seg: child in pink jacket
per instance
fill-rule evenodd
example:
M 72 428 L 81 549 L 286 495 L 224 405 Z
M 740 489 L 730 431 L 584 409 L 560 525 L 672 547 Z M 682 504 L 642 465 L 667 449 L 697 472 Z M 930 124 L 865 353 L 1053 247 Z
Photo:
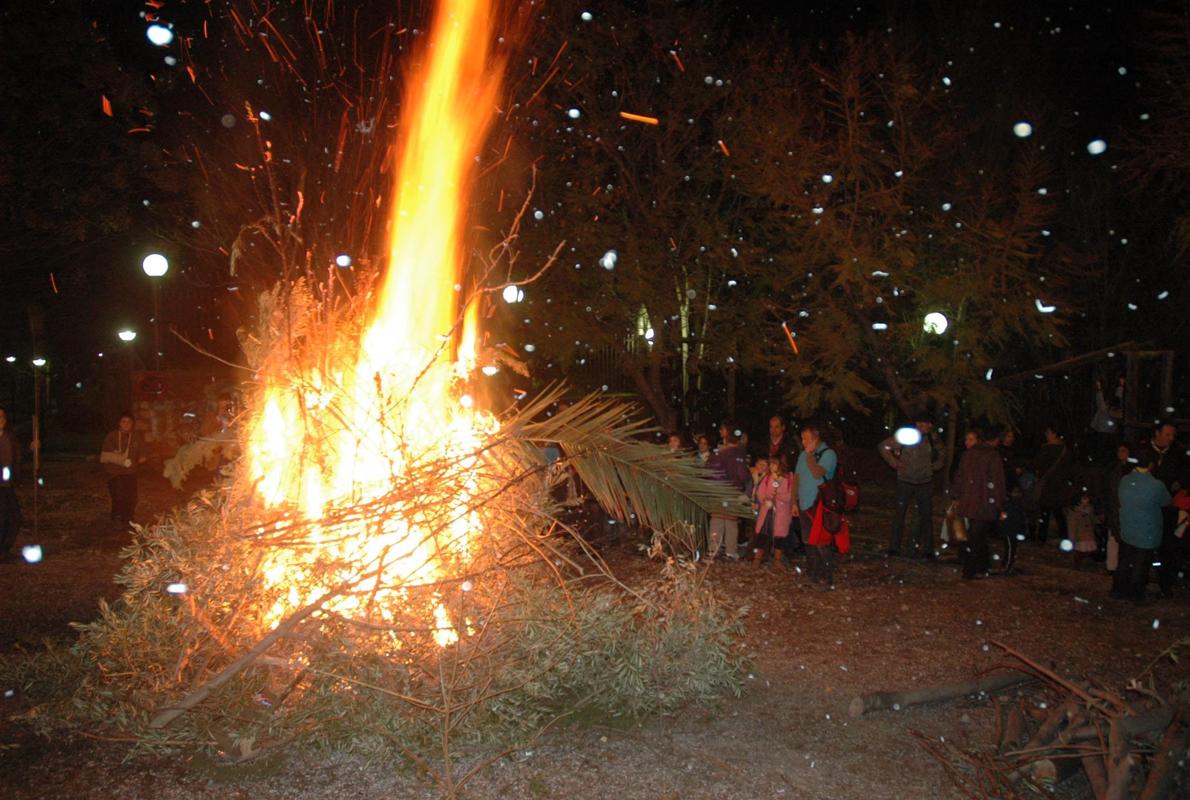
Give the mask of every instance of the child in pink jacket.
M 794 511 L 793 492 L 794 478 L 782 458 L 770 458 L 768 472 L 757 487 L 758 515 L 752 542 L 753 563 L 758 566 L 764 561 L 767 554 L 771 554 L 775 564 L 781 563 L 782 549 L 788 536 Z

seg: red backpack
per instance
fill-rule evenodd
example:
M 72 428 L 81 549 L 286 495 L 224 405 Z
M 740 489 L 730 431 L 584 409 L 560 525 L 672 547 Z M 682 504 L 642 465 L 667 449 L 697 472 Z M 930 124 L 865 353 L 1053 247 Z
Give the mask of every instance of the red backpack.
M 832 533 L 837 531 L 841 525 L 841 519 L 836 520 L 830 517 L 839 517 L 856 509 L 859 503 L 859 488 L 855 478 L 854 469 L 849 460 L 839 457 L 838 451 L 834 451 L 838 460 L 834 477 L 819 484 L 819 498 L 824 510 L 824 526 Z

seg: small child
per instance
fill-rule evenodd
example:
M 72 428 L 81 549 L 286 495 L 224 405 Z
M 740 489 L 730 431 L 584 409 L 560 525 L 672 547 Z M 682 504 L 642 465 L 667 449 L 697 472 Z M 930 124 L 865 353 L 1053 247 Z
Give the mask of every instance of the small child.
M 768 474 L 768 459 L 763 457 L 757 459 L 755 463 L 751 468 L 752 478 L 752 488 L 751 497 L 754 510 L 759 511 L 757 499 L 757 491 L 763 478 Z
M 768 461 L 769 469 L 756 490 L 756 497 L 759 505 L 758 514 L 752 539 L 753 563 L 758 567 L 770 553 L 774 564 L 780 564 L 790 530 L 793 507 L 793 479 L 782 460 L 774 458 Z
M 1083 491 L 1077 505 L 1065 509 L 1068 533 L 1073 546 L 1075 564 L 1076 568 L 1081 568 L 1083 561 L 1098 551 L 1098 546 L 1096 535 L 1097 514 L 1093 506 L 1091 496 L 1088 491 Z

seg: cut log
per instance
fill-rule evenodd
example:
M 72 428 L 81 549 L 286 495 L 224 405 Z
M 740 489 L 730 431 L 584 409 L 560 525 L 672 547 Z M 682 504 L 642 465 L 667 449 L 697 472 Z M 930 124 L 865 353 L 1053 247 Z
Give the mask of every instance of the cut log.
M 1145 785 L 1138 800 L 1162 800 L 1170 796 L 1178 766 L 1178 761 L 1186 751 L 1187 743 L 1187 730 L 1183 725 L 1176 721 L 1167 729 L 1158 749 L 1152 757 L 1151 768 Z
M 1032 780 L 1046 787 L 1053 787 L 1078 773 L 1081 767 L 1080 759 L 1076 757 L 1049 757 L 1031 763 L 1026 771 Z
M 1105 800 L 1107 789 L 1107 778 L 1102 756 L 1095 754 L 1081 756 L 1081 762 L 1091 787 L 1095 800 Z
M 1030 763 L 1025 771 L 1036 782 L 1052 787 L 1076 774 L 1081 769 L 1081 759 L 1077 751 L 1059 750 L 1044 758 Z M 1053 747 L 1058 748 L 1068 747 L 1077 729 L 1087 721 L 1083 711 L 1075 711 L 1069 715 L 1066 726 L 1053 739 Z
M 1014 670 L 1005 672 L 1000 672 L 975 680 L 959 683 L 898 692 L 874 692 L 854 697 L 849 706 L 850 715 L 854 718 L 876 711 L 889 710 L 899 710 L 912 706 L 935 702 L 941 702 L 981 693 L 985 694 L 1001 690 L 1034 680 L 1032 675 Z
M 1107 778 L 1105 800 L 1124 800 L 1128 797 L 1133 771 L 1138 759 L 1130 750 L 1130 738 L 1124 734 L 1121 726 L 1122 718 L 1116 718 L 1111 721 L 1109 728 L 1109 740 L 1108 755 L 1106 760 Z
M 1076 700 L 1070 699 L 1053 710 L 1026 744 L 1022 750 L 1027 751 L 1049 744 L 1063 728 L 1071 717 L 1077 713 L 1079 704 Z
M 1010 708 L 1001 734 L 1001 738 L 998 744 L 998 751 L 1003 752 L 1007 749 L 1015 747 L 1025 740 L 1028 729 L 1027 722 L 1029 718 L 1019 702 Z

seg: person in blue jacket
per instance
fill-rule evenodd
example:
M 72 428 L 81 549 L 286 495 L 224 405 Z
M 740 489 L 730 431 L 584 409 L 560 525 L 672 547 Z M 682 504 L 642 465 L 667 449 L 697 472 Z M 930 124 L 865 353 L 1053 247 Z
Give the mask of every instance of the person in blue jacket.
M 1163 527 L 1163 508 L 1170 505 L 1172 498 L 1166 486 L 1150 473 L 1155 461 L 1151 451 L 1142 449 L 1137 454 L 1133 471 L 1121 479 L 1119 487 L 1119 516 L 1121 548 L 1119 565 L 1114 574 L 1111 597 L 1143 601 L 1153 558 L 1161 543 Z

